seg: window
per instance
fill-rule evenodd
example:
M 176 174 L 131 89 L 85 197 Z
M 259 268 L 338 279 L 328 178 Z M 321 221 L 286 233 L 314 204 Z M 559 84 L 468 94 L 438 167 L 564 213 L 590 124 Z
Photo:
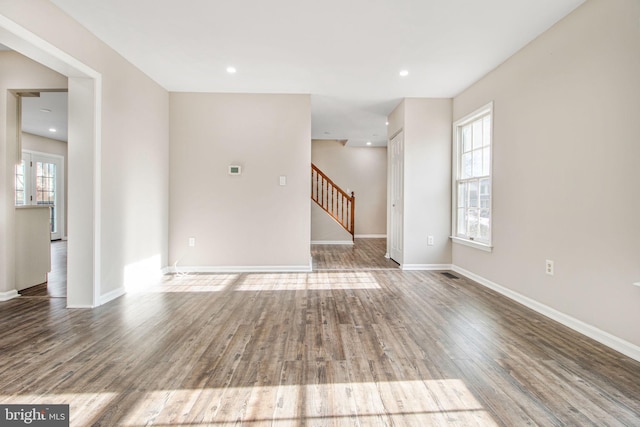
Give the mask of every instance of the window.
M 454 123 L 453 128 L 454 140 L 452 200 L 452 238 L 454 242 L 490 251 L 491 247 L 491 209 L 492 201 L 491 178 L 492 136 L 492 126 L 493 104 L 491 103 Z

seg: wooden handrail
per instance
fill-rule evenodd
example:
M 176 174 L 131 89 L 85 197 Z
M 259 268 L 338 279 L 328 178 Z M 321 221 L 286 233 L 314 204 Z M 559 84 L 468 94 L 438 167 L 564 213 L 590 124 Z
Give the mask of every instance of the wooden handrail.
M 337 185 L 324 173 L 312 163 L 311 188 L 311 199 L 326 212 L 348 232 L 352 235 L 353 240 L 355 236 L 355 193 L 348 194 Z

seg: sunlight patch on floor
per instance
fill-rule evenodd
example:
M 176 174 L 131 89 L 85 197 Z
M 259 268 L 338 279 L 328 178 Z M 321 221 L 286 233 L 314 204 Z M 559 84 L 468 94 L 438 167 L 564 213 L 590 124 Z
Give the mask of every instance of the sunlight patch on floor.
M 149 291 L 155 293 L 167 293 L 208 292 L 220 292 L 237 280 L 239 276 L 238 274 L 218 274 L 214 275 L 194 274 L 186 275 L 172 275 L 165 278 L 160 285 L 153 287 Z
M 319 273 L 291 273 L 257 274 L 250 274 L 234 289 L 238 291 L 274 291 L 307 290 L 345 290 L 368 289 L 380 289 L 381 286 L 372 274 L 367 272 L 323 272 Z
M 328 424 L 409 425 L 432 425 L 497 426 L 495 422 L 474 397 L 460 379 L 440 380 L 317 384 L 218 388 L 220 389 L 168 390 L 148 392 L 135 408 L 126 415 L 121 424 L 132 427 L 150 423 L 162 425 L 185 425 L 240 423 L 244 425 L 257 425 L 298 426 L 303 420 L 307 424 Z

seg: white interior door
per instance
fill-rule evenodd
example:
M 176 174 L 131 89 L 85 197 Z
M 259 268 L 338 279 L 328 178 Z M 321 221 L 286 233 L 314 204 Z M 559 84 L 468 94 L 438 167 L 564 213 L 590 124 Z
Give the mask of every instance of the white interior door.
M 16 204 L 25 204 L 50 206 L 50 220 L 51 240 L 59 240 L 63 237 L 64 202 L 63 179 L 64 175 L 63 166 L 63 158 L 59 156 L 33 152 L 24 150 L 22 154 L 22 164 L 16 169 Z
M 389 148 L 391 151 L 390 174 L 390 218 L 389 257 L 401 265 L 403 260 L 403 168 L 404 163 L 403 150 L 403 133 L 401 132 L 390 141 Z

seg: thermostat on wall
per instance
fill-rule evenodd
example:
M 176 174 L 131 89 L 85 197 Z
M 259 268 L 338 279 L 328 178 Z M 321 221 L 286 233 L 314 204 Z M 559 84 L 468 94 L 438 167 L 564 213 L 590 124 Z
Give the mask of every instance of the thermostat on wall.
M 229 165 L 228 167 L 228 171 L 229 175 L 240 175 L 241 173 L 241 166 L 235 165 Z

